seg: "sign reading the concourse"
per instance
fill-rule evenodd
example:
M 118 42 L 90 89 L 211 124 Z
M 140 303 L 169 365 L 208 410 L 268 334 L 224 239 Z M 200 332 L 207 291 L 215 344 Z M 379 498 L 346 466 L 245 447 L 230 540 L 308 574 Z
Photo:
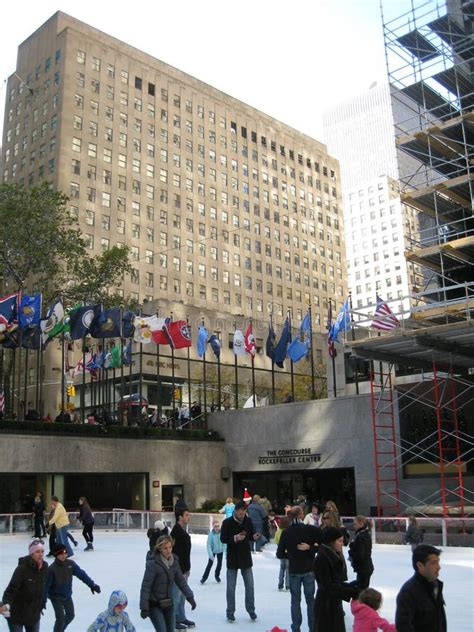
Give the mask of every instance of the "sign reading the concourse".
M 311 448 L 291 448 L 287 449 L 271 450 L 266 451 L 265 456 L 258 456 L 258 464 L 264 465 L 279 464 L 300 464 L 320 462 L 321 458 L 321 454 L 312 452 Z

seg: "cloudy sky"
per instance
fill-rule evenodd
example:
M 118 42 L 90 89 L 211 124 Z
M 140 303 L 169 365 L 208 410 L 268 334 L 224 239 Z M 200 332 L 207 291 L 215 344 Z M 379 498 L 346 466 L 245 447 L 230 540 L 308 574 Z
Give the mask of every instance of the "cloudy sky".
M 375 81 L 384 81 L 385 72 L 380 0 L 297 0 L 291 3 L 280 0 L 171 0 L 146 1 L 74 0 L 27 0 L 7 4 L 3 9 L 4 17 L 0 47 L 0 127 L 3 127 L 5 80 L 15 70 L 17 46 L 56 11 L 61 10 L 146 52 L 198 78 L 319 140 L 324 140 L 322 129 L 322 114 L 324 110 L 366 89 Z M 411 0 L 383 0 L 383 14 L 394 16 L 409 10 Z

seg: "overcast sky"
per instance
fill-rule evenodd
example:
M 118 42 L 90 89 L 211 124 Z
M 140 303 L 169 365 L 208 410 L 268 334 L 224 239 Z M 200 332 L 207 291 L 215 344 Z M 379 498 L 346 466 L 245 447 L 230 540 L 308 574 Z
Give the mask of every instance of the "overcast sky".
M 159 1 L 61 0 L 22 0 L 4 4 L 0 48 L 0 129 L 3 123 L 6 78 L 15 70 L 18 45 L 56 11 L 61 10 L 202 80 L 323 142 L 322 111 L 368 88 L 373 81 L 385 81 L 385 65 L 380 0 L 304 0 L 289 2 L 281 0 L 181 0 Z M 409 9 L 410 0 L 383 0 L 384 15 L 402 14 Z

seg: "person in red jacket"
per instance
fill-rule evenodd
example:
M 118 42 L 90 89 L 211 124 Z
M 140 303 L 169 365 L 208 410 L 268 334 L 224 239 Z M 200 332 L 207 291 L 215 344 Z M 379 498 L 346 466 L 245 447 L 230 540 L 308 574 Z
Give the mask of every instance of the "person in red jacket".
M 377 611 L 379 610 L 382 604 L 382 594 L 376 590 L 371 588 L 367 588 L 362 590 L 357 599 L 351 601 L 351 611 L 354 617 L 353 632 L 376 632 L 381 629 L 384 632 L 397 632 L 396 626 L 380 616 Z

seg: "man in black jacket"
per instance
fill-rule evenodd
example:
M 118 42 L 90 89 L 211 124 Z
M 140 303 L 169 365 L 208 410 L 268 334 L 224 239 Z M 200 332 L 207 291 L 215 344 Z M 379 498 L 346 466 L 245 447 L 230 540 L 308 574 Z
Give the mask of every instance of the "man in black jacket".
M 229 622 L 235 622 L 235 593 L 238 569 L 240 569 L 244 583 L 245 591 L 245 607 L 252 621 L 256 620 L 254 597 L 254 585 L 252 567 L 252 558 L 249 543 L 257 540 L 261 535 L 255 533 L 251 521 L 246 514 L 247 506 L 245 502 L 239 500 L 235 506 L 233 516 L 223 521 L 220 536 L 222 542 L 227 545 L 227 581 L 226 596 L 227 606 L 226 615 Z
M 176 522 L 170 534 L 175 541 L 173 552 L 178 558 L 181 571 L 187 582 L 190 575 L 191 565 L 191 539 L 186 529 L 190 519 L 190 512 L 186 509 L 179 509 L 176 513 Z M 190 628 L 195 627 L 195 623 L 187 619 L 185 613 L 185 596 L 174 583 L 173 586 L 173 597 L 175 616 L 175 630 L 184 630 L 189 627 Z
M 315 579 L 313 570 L 314 558 L 318 545 L 321 541 L 321 528 L 303 524 L 303 511 L 300 505 L 291 508 L 287 515 L 292 522 L 290 526 L 283 530 L 278 546 L 276 555 L 278 559 L 289 558 L 289 575 L 291 602 L 292 632 L 300 632 L 302 623 L 301 600 L 301 587 L 303 587 L 307 608 L 308 627 L 310 632 L 313 630 L 313 619 L 315 584 Z
M 403 585 L 397 596 L 397 603 L 395 621 L 397 632 L 447 632 L 447 625 L 442 591 L 443 583 L 438 579 L 440 568 L 439 558 L 441 551 L 433 546 L 425 544 L 421 544 L 414 549 L 412 556 L 412 562 L 415 573 L 412 578 Z

